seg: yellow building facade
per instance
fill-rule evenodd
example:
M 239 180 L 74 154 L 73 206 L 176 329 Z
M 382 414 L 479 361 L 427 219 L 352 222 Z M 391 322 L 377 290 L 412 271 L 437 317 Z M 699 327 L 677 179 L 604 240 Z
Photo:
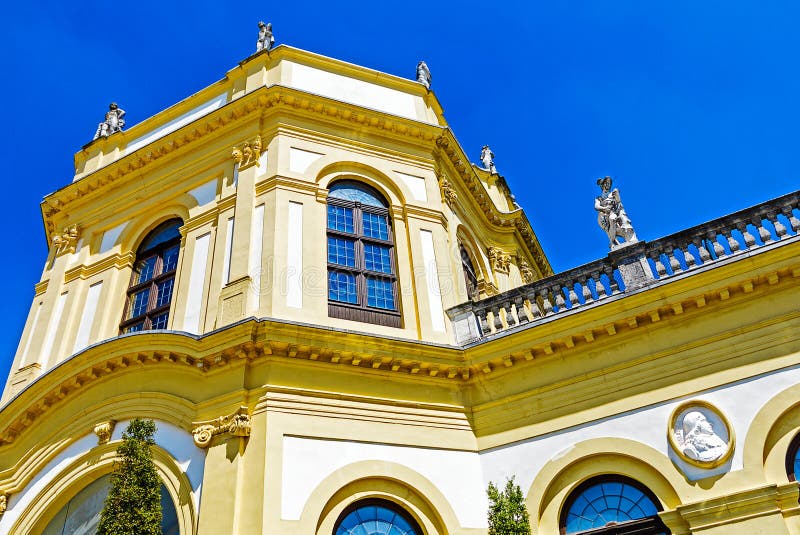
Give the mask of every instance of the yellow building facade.
M 123 429 L 132 418 L 152 418 L 158 425 L 154 454 L 168 510 L 165 532 L 187 534 L 337 534 L 341 533 L 486 534 L 486 485 L 512 477 L 522 486 L 534 533 L 800 533 L 794 463 L 800 429 L 800 219 L 800 191 L 658 240 L 627 244 L 595 262 L 554 275 L 529 222 L 501 176 L 471 162 L 448 127 L 435 95 L 425 85 L 285 46 L 252 55 L 213 85 L 129 129 L 96 139 L 75 155 L 75 180 L 44 199 L 41 210 L 51 248 L 0 404 L 0 533 L 68 533 L 91 528 Z

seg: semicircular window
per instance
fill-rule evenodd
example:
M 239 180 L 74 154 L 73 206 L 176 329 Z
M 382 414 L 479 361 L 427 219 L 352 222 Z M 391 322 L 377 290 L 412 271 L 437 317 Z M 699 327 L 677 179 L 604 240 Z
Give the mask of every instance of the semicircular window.
M 786 470 L 790 481 L 800 481 L 800 433 L 795 436 L 789 446 L 786 461 Z
M 363 500 L 348 507 L 340 516 L 335 525 L 333 535 L 423 535 L 422 531 L 411 516 L 391 502 L 380 500 Z
M 561 526 L 561 534 L 621 535 L 626 534 L 656 535 L 670 533 L 658 516 L 661 507 L 655 495 L 636 481 L 618 476 L 600 476 L 589 480 L 580 485 L 570 496 L 562 513 Z
M 364 184 L 354 181 L 347 180 L 334 183 L 330 188 L 328 195 L 330 197 L 359 203 L 364 205 L 378 207 L 388 207 L 381 195 L 372 188 Z

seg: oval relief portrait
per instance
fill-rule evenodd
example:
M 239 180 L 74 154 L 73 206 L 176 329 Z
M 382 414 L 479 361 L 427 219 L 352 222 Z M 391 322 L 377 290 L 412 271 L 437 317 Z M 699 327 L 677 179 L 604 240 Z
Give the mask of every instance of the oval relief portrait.
M 720 411 L 707 402 L 696 400 L 681 405 L 673 413 L 669 435 L 671 445 L 679 456 L 684 460 L 695 465 L 709 468 L 720 465 L 727 460 L 733 449 L 733 435 L 729 424 Z

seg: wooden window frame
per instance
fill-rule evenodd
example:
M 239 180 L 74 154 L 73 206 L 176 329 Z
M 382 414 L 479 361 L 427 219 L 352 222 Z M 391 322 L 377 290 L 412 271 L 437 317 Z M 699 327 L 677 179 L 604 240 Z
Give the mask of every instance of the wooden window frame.
M 168 272 L 163 272 L 164 262 L 164 252 L 178 245 L 180 256 L 180 249 L 181 237 L 176 237 L 155 246 L 145 251 L 137 252 L 129 285 L 126 294 L 126 301 L 119 329 L 120 334 L 126 334 L 126 330 L 131 326 L 144 321 L 142 331 L 152 330 L 152 319 L 165 312 L 169 312 L 176 288 L 174 284 L 178 265 L 177 261 L 174 269 Z M 132 296 L 149 287 L 150 291 L 145 313 L 131 318 L 127 319 L 132 302 Z M 155 256 L 156 262 L 151 279 L 141 283 L 133 284 L 137 276 L 135 269 L 137 264 Z M 174 280 L 170 301 L 166 305 L 156 306 L 158 296 L 157 288 L 159 283 L 162 283 L 170 279 Z
M 331 272 L 344 273 L 354 276 L 356 281 L 356 294 L 358 303 L 352 304 L 328 299 L 328 317 L 364 322 L 393 327 L 401 327 L 400 299 L 398 289 L 395 247 L 392 221 L 389 209 L 328 196 L 327 205 L 353 209 L 353 232 L 349 233 L 328 227 L 326 206 L 326 261 L 327 259 L 327 237 L 334 237 L 353 241 L 355 252 L 355 266 L 351 267 L 327 262 L 326 280 L 330 292 L 329 276 Z M 367 306 L 367 276 L 391 282 L 395 309 L 391 310 Z M 373 244 L 389 248 L 391 273 L 371 271 L 366 269 L 364 248 L 365 244 Z M 387 227 L 387 240 L 365 236 L 363 230 L 363 213 L 368 213 L 386 217 Z

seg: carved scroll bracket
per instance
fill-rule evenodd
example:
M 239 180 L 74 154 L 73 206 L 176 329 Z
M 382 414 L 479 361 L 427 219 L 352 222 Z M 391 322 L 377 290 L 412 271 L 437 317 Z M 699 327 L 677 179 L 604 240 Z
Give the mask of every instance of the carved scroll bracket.
M 94 428 L 94 432 L 98 438 L 98 445 L 102 445 L 108 443 L 110 440 L 116 423 L 114 420 L 110 420 L 97 424 Z
M 8 501 L 10 495 L 4 492 L 0 491 L 0 518 L 2 517 L 6 510 L 7 509 Z
M 245 142 L 241 145 L 233 148 L 232 155 L 235 163 L 238 164 L 240 169 L 244 169 L 253 165 L 260 166 L 260 159 L 262 147 L 262 140 L 260 135 L 258 135 L 253 139 Z
M 249 414 L 249 409 L 245 406 L 241 406 L 237 411 L 230 415 L 220 417 L 216 419 L 212 420 L 194 423 L 194 428 L 192 432 L 195 444 L 200 448 L 204 448 L 208 447 L 213 437 L 225 433 L 229 433 L 234 436 L 243 437 L 250 436 L 251 428 L 251 418 Z

